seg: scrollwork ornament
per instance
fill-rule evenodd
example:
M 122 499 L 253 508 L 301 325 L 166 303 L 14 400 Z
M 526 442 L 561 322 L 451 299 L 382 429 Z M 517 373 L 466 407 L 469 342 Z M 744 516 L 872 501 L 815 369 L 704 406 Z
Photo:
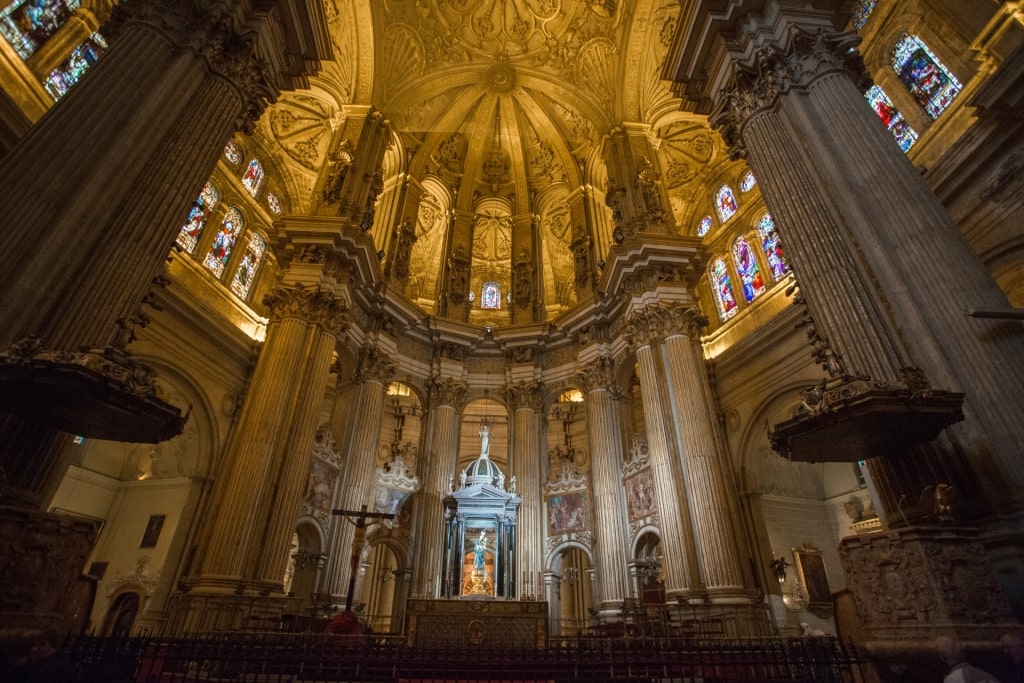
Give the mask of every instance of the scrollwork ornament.
M 356 382 L 376 381 L 386 385 L 390 383 L 397 368 L 396 364 L 384 353 L 373 347 L 363 347 L 358 360 L 354 378 Z
M 708 318 L 702 314 L 698 308 L 694 307 L 684 308 L 676 306 L 664 308 L 664 318 L 667 335 L 682 334 L 688 337 L 692 342 L 699 342 L 703 330 L 709 323 Z
M 467 396 L 468 390 L 466 385 L 448 378 L 443 379 L 438 377 L 435 377 L 428 381 L 428 401 L 431 406 L 450 406 L 459 410 L 464 405 Z
M 665 336 L 665 323 L 663 310 L 658 305 L 652 305 L 632 312 L 627 319 L 626 335 L 633 347 L 651 345 Z
M 593 362 L 577 371 L 577 382 L 582 390 L 586 393 L 600 389 L 610 389 L 614 384 L 615 363 L 610 356 L 600 356 Z
M 504 396 L 507 404 L 512 410 L 525 409 L 531 409 L 538 411 L 543 410 L 543 385 L 538 382 L 524 382 L 515 385 L 504 387 Z
M 288 318 L 299 318 L 307 322 L 318 325 L 338 337 L 348 325 L 347 309 L 343 302 L 338 301 L 331 293 L 318 289 L 308 289 L 299 283 L 293 287 L 283 286 L 277 287 L 265 296 L 263 302 L 270 310 L 270 317 L 274 320 L 282 320 Z

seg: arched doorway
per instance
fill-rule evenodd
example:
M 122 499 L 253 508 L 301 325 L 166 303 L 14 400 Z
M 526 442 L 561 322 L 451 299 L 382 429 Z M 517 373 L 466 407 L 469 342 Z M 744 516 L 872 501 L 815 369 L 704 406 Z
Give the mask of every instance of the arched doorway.
M 662 552 L 660 548 L 660 537 L 653 531 L 647 531 L 638 538 L 635 546 L 634 559 L 630 566 L 631 572 L 634 578 L 636 587 L 636 594 L 641 605 L 661 605 L 665 603 L 665 594 L 664 581 L 662 575 Z
M 552 617 L 551 631 L 553 635 L 572 636 L 585 632 L 591 624 L 591 609 L 593 605 L 592 572 L 590 556 L 583 548 L 576 546 L 568 546 L 557 555 L 554 562 L 551 611 Z
M 398 560 L 393 550 L 385 543 L 377 543 L 371 546 L 360 569 L 362 575 L 361 598 L 360 605 L 356 605 L 356 610 L 361 612 L 361 619 L 376 633 L 390 633 L 399 626 L 396 615 L 398 583 L 406 578 L 400 569 Z
M 300 524 L 293 535 L 289 551 L 289 562 L 284 581 L 284 589 L 286 594 L 293 598 L 289 611 L 296 615 L 314 617 L 327 615 L 317 613 L 322 607 L 315 594 L 319 573 L 324 561 L 320 535 L 315 527 L 311 523 Z
M 104 624 L 103 634 L 112 637 L 125 638 L 130 636 L 132 627 L 138 614 L 141 602 L 141 595 L 136 592 L 124 592 L 117 596 L 111 606 Z

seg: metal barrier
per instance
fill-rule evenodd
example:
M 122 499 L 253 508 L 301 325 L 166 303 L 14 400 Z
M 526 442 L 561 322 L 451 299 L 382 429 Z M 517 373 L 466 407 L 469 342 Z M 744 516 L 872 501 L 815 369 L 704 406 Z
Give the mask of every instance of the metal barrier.
M 723 683 L 727 681 L 803 681 L 848 683 L 861 680 L 859 655 L 833 638 L 769 638 L 741 640 L 633 637 L 592 637 L 562 638 L 543 649 L 416 649 L 407 647 L 402 638 L 385 636 L 346 636 L 234 633 L 183 638 L 140 638 L 120 639 L 85 637 L 69 643 L 63 651 L 66 679 L 71 682 L 136 683 L 165 683 L 193 681 L 241 681 L 265 683 L 345 681 L 355 683 L 423 683 L 437 681 L 658 681 L 662 683 Z

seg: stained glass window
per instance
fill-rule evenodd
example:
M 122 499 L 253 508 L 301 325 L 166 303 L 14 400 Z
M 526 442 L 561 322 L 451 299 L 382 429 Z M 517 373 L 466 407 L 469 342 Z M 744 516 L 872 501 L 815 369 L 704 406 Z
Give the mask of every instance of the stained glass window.
M 752 172 L 753 171 L 748 170 L 744 175 L 741 180 L 740 184 L 740 188 L 742 192 L 747 192 L 751 190 L 756 184 L 756 179 Z
M 734 241 L 733 248 L 733 256 L 740 279 L 745 300 L 751 302 L 765 291 L 765 284 L 756 259 L 746 239 L 741 236 Z
M 500 287 L 498 283 L 493 281 L 483 283 L 481 297 L 481 308 L 494 309 L 500 309 L 501 297 Z
M 236 207 L 231 207 L 228 211 L 209 251 L 204 261 L 204 265 L 208 268 L 219 278 L 223 273 L 238 235 L 241 230 L 243 222 L 241 214 Z
M 190 210 L 187 221 L 182 227 L 177 238 L 177 243 L 188 253 L 193 253 L 199 238 L 206 223 L 209 213 L 214 207 L 218 200 L 218 192 L 212 184 L 207 182 L 196 201 Z
M 719 257 L 712 263 L 710 275 L 721 320 L 725 321 L 735 315 L 738 309 L 733 293 L 730 277 L 723 259 Z
M 731 189 L 728 185 L 724 185 L 718 191 L 715 198 L 717 210 L 720 222 L 724 223 L 736 213 L 738 209 L 737 202 Z
M 242 178 L 242 183 L 254 198 L 258 195 L 261 186 L 264 178 L 264 172 L 262 166 L 256 159 L 252 159 L 249 164 L 245 173 Z
M 0 32 L 23 59 L 28 59 L 55 33 L 80 6 L 80 0 L 15 0 L 0 11 Z
M 94 33 L 88 39 L 76 47 L 64 61 L 54 70 L 50 74 L 44 84 L 47 91 L 56 100 L 63 96 L 72 86 L 78 82 L 85 73 L 107 48 L 107 44 L 102 36 L 98 33 Z
M 854 30 L 859 30 L 865 25 L 871 12 L 875 8 L 876 0 L 859 0 L 853 16 L 852 23 Z
M 949 105 L 963 87 L 960 83 L 916 35 L 904 34 L 892 52 L 892 65 L 901 80 L 916 100 L 926 111 L 932 119 L 936 119 Z
M 282 206 L 280 198 L 276 194 L 272 193 L 267 193 L 267 202 L 271 212 L 279 216 L 282 212 Z
M 907 152 L 917 140 L 918 135 L 906 121 L 880 86 L 874 84 L 865 94 L 866 98 L 898 143 L 902 151 Z
M 256 273 L 259 267 L 266 249 L 265 241 L 259 234 L 253 233 L 249 239 L 246 250 L 236 271 L 230 287 L 233 292 L 243 299 L 247 297 Z
M 789 267 L 785 259 L 778 234 L 771 214 L 765 213 L 758 224 L 758 230 L 769 267 L 773 277 L 778 281 L 789 272 Z
M 712 218 L 709 216 L 704 216 L 701 220 L 698 227 L 697 232 L 697 237 L 702 237 L 707 234 L 712 226 Z
M 242 151 L 239 145 L 233 141 L 228 141 L 224 150 L 224 157 L 231 163 L 236 165 L 242 162 Z

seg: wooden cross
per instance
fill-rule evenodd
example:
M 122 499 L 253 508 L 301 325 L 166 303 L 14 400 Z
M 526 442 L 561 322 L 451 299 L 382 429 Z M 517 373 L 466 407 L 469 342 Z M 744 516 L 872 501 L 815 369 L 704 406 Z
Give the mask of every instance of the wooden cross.
M 359 512 L 339 509 L 333 509 L 330 514 L 343 516 L 345 520 L 355 525 L 355 529 L 350 562 L 350 578 L 347 593 L 345 611 L 351 611 L 353 601 L 355 581 L 359 563 L 359 558 L 365 539 L 368 519 L 393 519 L 396 515 L 389 513 L 368 512 L 365 503 Z

